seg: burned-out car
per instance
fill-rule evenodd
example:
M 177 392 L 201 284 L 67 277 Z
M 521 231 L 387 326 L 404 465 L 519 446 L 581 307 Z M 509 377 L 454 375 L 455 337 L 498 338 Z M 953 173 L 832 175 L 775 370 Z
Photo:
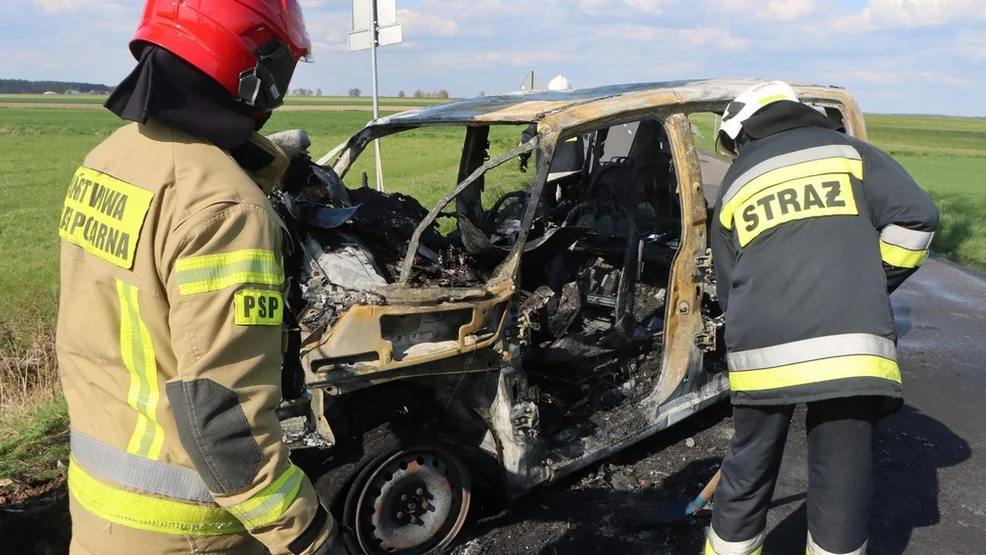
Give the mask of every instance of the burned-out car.
M 475 491 L 508 499 L 584 467 L 667 428 L 728 396 L 721 336 L 724 318 L 718 306 L 708 245 L 709 200 L 725 165 L 695 145 L 711 145 L 716 113 L 755 81 L 735 79 L 625 85 L 561 92 L 529 92 L 477 98 L 397 114 L 372 123 L 317 162 L 294 163 L 274 203 L 286 221 L 296 247 L 289 261 L 291 322 L 285 369 L 285 402 L 279 410 L 289 444 L 314 465 L 319 492 L 345 526 L 350 548 L 368 553 L 426 553 L 448 545 L 463 526 Z M 441 185 L 445 195 L 428 209 L 407 195 L 379 193 L 351 170 L 371 141 L 436 126 L 462 140 L 456 177 Z M 854 99 L 841 88 L 795 85 L 802 99 L 840 121 L 847 133 L 865 138 L 864 124 Z M 575 137 L 584 145 L 584 165 L 560 179 L 548 179 L 556 146 Z M 538 163 L 521 185 L 504 188 L 497 183 L 524 153 L 535 153 Z M 530 141 L 520 142 L 519 126 L 534 124 L 539 131 Z

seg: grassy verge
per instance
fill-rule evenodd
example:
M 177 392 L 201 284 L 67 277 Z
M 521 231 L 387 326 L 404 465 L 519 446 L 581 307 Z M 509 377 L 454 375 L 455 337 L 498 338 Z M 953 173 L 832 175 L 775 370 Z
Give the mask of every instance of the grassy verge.
M 58 461 L 68 462 L 68 417 L 64 399 L 53 398 L 35 407 L 29 418 L 18 419 L 4 426 L 3 433 L 0 437 L 0 475 L 5 477 L 1 482 L 0 493 L 16 494 L 19 489 L 32 487 L 61 476 L 61 470 L 58 466 Z
M 57 461 L 66 461 L 68 454 L 68 418 L 65 402 L 61 399 L 54 353 L 54 336 L 50 322 L 35 317 L 33 332 L 28 336 L 16 335 L 17 330 L 8 326 L 0 331 L 0 432 L 0 504 L 19 501 L 61 474 Z

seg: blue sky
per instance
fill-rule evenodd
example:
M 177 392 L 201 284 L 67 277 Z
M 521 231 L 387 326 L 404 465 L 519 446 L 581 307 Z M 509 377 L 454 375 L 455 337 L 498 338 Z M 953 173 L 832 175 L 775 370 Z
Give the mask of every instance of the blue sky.
M 615 83 L 726 76 L 768 77 L 849 87 L 867 112 L 904 112 L 986 116 L 986 0 L 396 0 L 406 42 L 380 49 L 380 94 L 447 89 L 454 97 L 516 90 L 527 70 L 535 69 L 544 82 L 562 72 L 578 87 Z M 0 77 L 117 83 L 134 64 L 126 45 L 136 25 L 143 2 L 136 0 L 4 0 L 0 6 Z M 351 25 L 351 0 L 301 0 L 314 46 L 315 63 L 300 66 L 291 87 L 321 88 L 325 94 L 345 94 L 352 86 L 370 92 L 369 51 L 348 53 L 345 40 Z

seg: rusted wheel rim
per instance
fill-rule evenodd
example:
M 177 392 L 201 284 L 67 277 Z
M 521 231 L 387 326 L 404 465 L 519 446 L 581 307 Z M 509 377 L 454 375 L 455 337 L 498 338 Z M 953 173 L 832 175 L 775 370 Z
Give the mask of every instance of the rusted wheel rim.
M 383 462 L 369 477 L 361 491 L 357 508 L 356 533 L 359 544 L 366 553 L 423 553 L 446 546 L 462 528 L 468 511 L 471 494 L 468 472 L 457 457 L 442 449 L 428 446 L 402 450 Z

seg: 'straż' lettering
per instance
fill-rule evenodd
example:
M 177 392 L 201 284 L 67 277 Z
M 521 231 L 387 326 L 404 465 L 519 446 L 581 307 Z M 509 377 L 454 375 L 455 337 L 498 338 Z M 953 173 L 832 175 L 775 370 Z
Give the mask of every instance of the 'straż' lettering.
M 742 225 L 738 225 L 740 245 L 744 246 L 762 233 L 784 223 L 809 218 L 839 215 L 858 215 L 851 185 L 846 177 L 834 177 L 818 183 L 806 180 L 799 183 L 787 183 L 764 190 L 762 194 L 750 199 L 741 209 Z
M 845 207 L 845 202 L 838 199 L 841 192 L 841 183 L 837 181 L 822 182 L 822 187 L 826 189 L 826 202 L 828 207 Z

